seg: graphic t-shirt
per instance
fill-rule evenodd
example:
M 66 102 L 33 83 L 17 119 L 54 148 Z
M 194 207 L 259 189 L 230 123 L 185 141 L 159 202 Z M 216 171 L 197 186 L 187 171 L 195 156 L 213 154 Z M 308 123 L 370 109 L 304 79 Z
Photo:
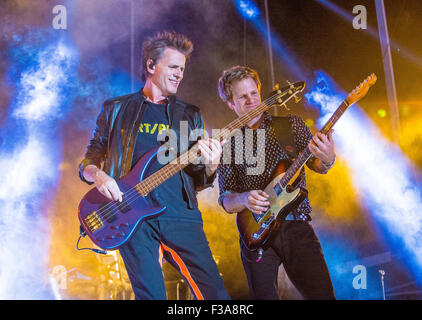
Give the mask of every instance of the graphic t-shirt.
M 202 222 L 201 212 L 197 209 L 188 209 L 188 199 L 185 191 L 183 187 L 183 180 L 179 171 L 152 191 L 149 195 L 153 204 L 166 206 L 166 212 L 157 218 L 160 220 L 182 220 L 187 221 Z M 166 105 L 161 104 L 157 104 L 147 101 L 142 119 L 139 127 L 135 144 L 132 164 L 132 168 L 142 156 L 153 148 L 160 146 L 166 142 L 157 140 L 158 134 L 169 129 L 169 123 L 166 114 Z M 157 171 L 165 165 L 154 159 L 148 168 L 143 178 L 145 178 Z M 180 124 L 172 124 L 175 126 Z

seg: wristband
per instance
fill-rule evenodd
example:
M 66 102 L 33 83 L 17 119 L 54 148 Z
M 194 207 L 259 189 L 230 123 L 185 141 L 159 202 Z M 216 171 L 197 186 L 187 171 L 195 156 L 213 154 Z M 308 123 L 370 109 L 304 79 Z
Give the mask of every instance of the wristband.
M 321 161 L 322 164 L 326 170 L 329 170 L 334 164 L 336 160 L 336 156 L 335 154 L 334 159 L 330 164 L 326 164 L 325 162 Z

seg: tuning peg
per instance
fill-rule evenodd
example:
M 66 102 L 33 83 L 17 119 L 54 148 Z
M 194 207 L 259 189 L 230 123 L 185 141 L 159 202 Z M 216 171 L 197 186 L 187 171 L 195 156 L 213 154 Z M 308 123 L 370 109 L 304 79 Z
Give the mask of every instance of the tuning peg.
M 300 102 L 302 98 L 301 98 L 296 95 L 294 96 L 295 100 L 295 104 L 296 103 Z
M 278 91 L 279 89 L 279 84 L 278 83 L 274 85 L 273 90 L 274 91 Z
M 287 105 L 285 103 L 280 105 L 280 106 L 284 107 L 287 111 L 291 111 L 291 109 L 289 109 Z

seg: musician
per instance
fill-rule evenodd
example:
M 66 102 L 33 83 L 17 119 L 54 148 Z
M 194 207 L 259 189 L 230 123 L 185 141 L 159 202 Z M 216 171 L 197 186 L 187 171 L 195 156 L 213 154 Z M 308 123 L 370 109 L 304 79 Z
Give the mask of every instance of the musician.
M 180 125 L 183 121 L 188 124 L 189 133 L 195 129 L 203 129 L 203 119 L 199 108 L 178 99 L 175 95 L 184 75 L 186 61 L 194 49 L 192 43 L 185 35 L 166 31 L 145 39 L 142 50 L 142 75 L 145 86 L 136 93 L 110 99 L 105 102 L 98 117 L 93 135 L 80 166 L 80 178 L 89 184 L 95 184 L 99 191 L 110 200 L 121 201 L 123 195 L 115 180 L 127 175 L 140 158 L 148 151 L 163 144 L 165 140 L 161 135 L 164 130 L 173 130 L 180 140 Z M 211 139 L 199 141 L 204 164 L 191 164 L 164 182 L 150 193 L 152 203 L 168 207 L 163 215 L 143 221 L 128 240 L 119 249 L 127 270 L 136 299 L 166 299 L 166 291 L 161 266 L 162 256 L 179 271 L 197 299 L 229 299 L 203 230 L 201 213 L 198 208 L 196 193 L 201 190 L 210 186 L 214 180 L 222 149 L 220 143 Z M 158 170 L 161 165 L 158 161 L 156 167 L 151 169 L 148 175 Z M 190 146 L 197 141 L 190 141 Z
M 287 148 L 282 148 L 273 128 L 274 119 L 265 111 L 241 129 L 244 136 L 246 130 L 253 130 L 256 137 L 259 130 L 265 134 L 265 151 L 258 155 L 257 162 L 265 161 L 265 168 L 261 174 L 248 174 L 251 165 L 246 156 L 245 148 L 252 148 L 251 154 L 257 154 L 257 137 L 252 146 L 248 146 L 246 140 L 243 145 L 239 145 L 234 138 L 222 148 L 231 148 L 231 161 L 221 162 L 218 169 L 219 193 L 219 203 L 229 214 L 247 209 L 261 215 L 269 209 L 268 195 L 263 191 L 272 179 L 273 172 L 280 160 L 289 158 L 288 149 L 296 149 L 299 153 L 308 146 L 314 156 L 307 161 L 308 168 L 324 175 L 333 165 L 335 161 L 334 144 L 331 131 L 327 136 L 317 132 L 313 138 L 310 131 L 301 117 L 289 115 L 286 122 L 294 138 L 294 144 Z M 305 299 L 335 299 L 332 283 L 319 241 L 310 223 L 311 208 L 307 196 L 304 201 L 288 215 L 286 220 L 272 241 L 271 246 L 260 255 L 258 250 L 251 251 L 240 240 L 241 258 L 247 278 L 252 299 L 279 299 L 277 285 L 278 268 L 282 262 L 289 278 Z M 257 72 L 249 67 L 235 66 L 224 71 L 219 80 L 218 87 L 220 98 L 240 117 L 261 103 L 260 89 L 261 85 Z M 304 169 L 302 167 L 300 187 L 306 188 L 306 182 Z M 235 154 L 243 156 L 243 164 L 235 161 Z

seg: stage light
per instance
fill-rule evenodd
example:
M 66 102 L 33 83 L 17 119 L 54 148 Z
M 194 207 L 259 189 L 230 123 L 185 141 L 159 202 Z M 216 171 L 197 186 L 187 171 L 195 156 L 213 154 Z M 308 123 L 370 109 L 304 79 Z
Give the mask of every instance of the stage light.
M 385 118 L 387 114 L 386 110 L 384 109 L 378 109 L 377 112 L 378 116 L 382 118 Z
M 15 45 L 11 45 L 10 54 L 20 58 L 14 60 L 10 68 L 15 72 L 17 98 L 13 102 L 1 133 L 6 142 L 7 148 L 3 148 L 0 153 L 0 182 L 0 210 L 2 214 L 2 221 L 0 225 L 1 242 L 0 261 L 0 299 L 49 299 L 54 297 L 48 285 L 47 265 L 49 258 L 49 250 L 51 226 L 45 210 L 45 202 L 55 197 L 51 189 L 55 186 L 60 175 L 60 168 L 57 164 L 61 162 L 61 141 L 57 131 L 58 127 L 57 122 L 66 112 L 65 107 L 67 102 L 66 87 L 71 77 L 76 71 L 77 59 L 72 49 L 55 36 L 50 42 L 46 31 L 42 43 L 33 40 L 32 35 L 27 38 L 21 37 Z M 9 126 L 15 126 L 19 129 L 11 132 L 5 130 Z
M 261 35 L 263 40 L 263 41 L 267 41 L 270 36 L 272 48 L 279 58 L 284 62 L 286 67 L 294 77 L 293 81 L 300 80 L 304 81 L 308 80 L 307 76 L 301 66 L 296 60 L 286 45 L 276 34 L 272 33 L 269 35 L 265 20 L 260 13 L 259 9 L 253 1 L 248 1 L 234 0 L 236 7 L 240 14 L 248 20 L 250 20 L 252 24 Z M 247 16 L 245 16 L 246 12 L 248 12 Z
M 421 174 L 417 168 L 401 151 L 399 147 L 393 144 L 381 134 L 381 132 L 361 109 L 358 105 L 353 105 L 348 109 L 335 127 L 334 138 L 337 150 L 346 160 L 353 178 L 353 183 L 364 208 L 370 213 L 368 219 L 373 220 L 381 231 L 379 235 L 380 239 L 388 242 L 393 252 L 400 255 L 406 265 L 413 273 L 417 281 L 422 283 L 422 278 L 420 272 L 422 265 L 422 217 L 419 213 L 422 211 Z M 310 87 L 310 92 L 305 95 L 307 103 L 321 109 L 321 116 L 317 123 L 322 125 L 333 113 L 341 101 L 346 98 L 346 94 L 340 90 L 332 79 L 321 70 L 317 75 L 317 81 L 323 80 L 327 84 L 323 89 L 316 85 Z
M 260 14 L 260 11 L 258 7 L 254 1 L 250 0 L 235 0 L 235 3 L 237 8 L 239 12 L 245 19 L 250 20 L 256 19 Z
M 400 109 L 401 109 L 401 115 L 404 116 L 408 116 L 410 113 L 410 109 L 409 105 L 405 104 L 406 105 L 402 105 Z

